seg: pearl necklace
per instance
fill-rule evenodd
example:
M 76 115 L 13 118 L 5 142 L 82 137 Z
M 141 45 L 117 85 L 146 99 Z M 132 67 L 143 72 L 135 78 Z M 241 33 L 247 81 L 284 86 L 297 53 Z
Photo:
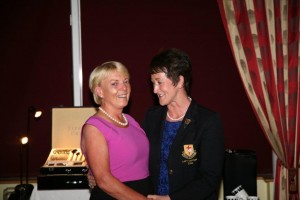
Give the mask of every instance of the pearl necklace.
M 181 119 L 185 116 L 185 113 L 181 116 L 180 117 L 175 119 L 171 117 L 170 116 L 167 110 L 167 114 L 168 118 L 172 120 L 173 121 L 177 121 Z M 188 97 L 189 101 L 193 100 L 191 98 L 191 97 Z
M 175 119 L 170 117 L 169 113 L 167 111 L 167 114 L 168 118 L 172 120 L 173 121 L 177 121 L 181 119 L 186 115 L 184 114 L 178 118 Z
M 99 110 L 104 113 L 107 117 L 118 124 L 122 126 L 127 126 L 128 124 L 127 118 L 126 118 L 124 114 L 122 113 L 123 120 L 126 121 L 124 123 L 119 121 L 118 120 L 114 118 L 110 115 L 103 109 L 100 107 L 99 106 Z

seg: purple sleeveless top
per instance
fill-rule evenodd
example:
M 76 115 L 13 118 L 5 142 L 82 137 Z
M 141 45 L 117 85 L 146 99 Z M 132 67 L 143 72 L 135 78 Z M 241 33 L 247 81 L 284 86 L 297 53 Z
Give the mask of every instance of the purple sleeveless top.
M 108 146 L 111 171 L 112 175 L 118 179 L 122 182 L 143 179 L 149 176 L 148 164 L 149 158 L 149 142 L 147 137 L 145 133 L 138 123 L 130 116 L 126 113 L 125 115 L 129 123 L 128 127 L 122 128 L 118 127 L 99 117 L 93 116 L 88 119 L 85 124 L 93 125 L 103 134 L 106 140 Z M 87 161 L 88 163 L 88 159 L 86 156 Z

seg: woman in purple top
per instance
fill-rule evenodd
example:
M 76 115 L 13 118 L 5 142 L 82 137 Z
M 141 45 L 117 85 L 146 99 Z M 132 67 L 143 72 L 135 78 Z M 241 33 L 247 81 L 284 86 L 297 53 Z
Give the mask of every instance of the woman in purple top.
M 98 111 L 86 121 L 82 129 L 81 146 L 87 160 L 91 172 L 95 178 L 96 185 L 91 192 L 90 200 L 108 200 L 112 199 L 137 200 L 147 200 L 147 194 L 153 193 L 149 175 L 148 167 L 149 153 L 149 143 L 146 135 L 137 122 L 130 116 L 123 113 L 124 107 L 128 105 L 131 89 L 129 81 L 129 73 L 125 66 L 119 62 L 111 61 L 102 64 L 94 69 L 90 76 L 89 85 L 90 89 L 93 94 L 95 102 L 100 106 Z

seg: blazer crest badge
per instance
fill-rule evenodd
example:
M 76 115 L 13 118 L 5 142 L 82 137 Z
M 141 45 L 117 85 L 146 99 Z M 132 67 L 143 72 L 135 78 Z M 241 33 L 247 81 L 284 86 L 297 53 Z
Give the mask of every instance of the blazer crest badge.
M 194 148 L 193 144 L 185 144 L 187 145 L 183 145 L 184 151 L 182 152 L 182 156 L 187 159 L 189 160 L 193 159 L 196 155 L 197 153 L 195 149 Z

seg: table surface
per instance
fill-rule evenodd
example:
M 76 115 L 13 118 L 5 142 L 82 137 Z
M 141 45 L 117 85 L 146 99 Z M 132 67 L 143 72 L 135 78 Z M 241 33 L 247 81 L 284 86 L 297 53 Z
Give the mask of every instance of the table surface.
M 68 199 L 77 200 L 89 200 L 90 196 L 90 190 L 88 189 L 78 189 L 60 190 L 37 190 L 37 184 L 33 184 L 34 186 L 34 190 L 33 190 L 31 195 L 30 200 L 64 200 Z

